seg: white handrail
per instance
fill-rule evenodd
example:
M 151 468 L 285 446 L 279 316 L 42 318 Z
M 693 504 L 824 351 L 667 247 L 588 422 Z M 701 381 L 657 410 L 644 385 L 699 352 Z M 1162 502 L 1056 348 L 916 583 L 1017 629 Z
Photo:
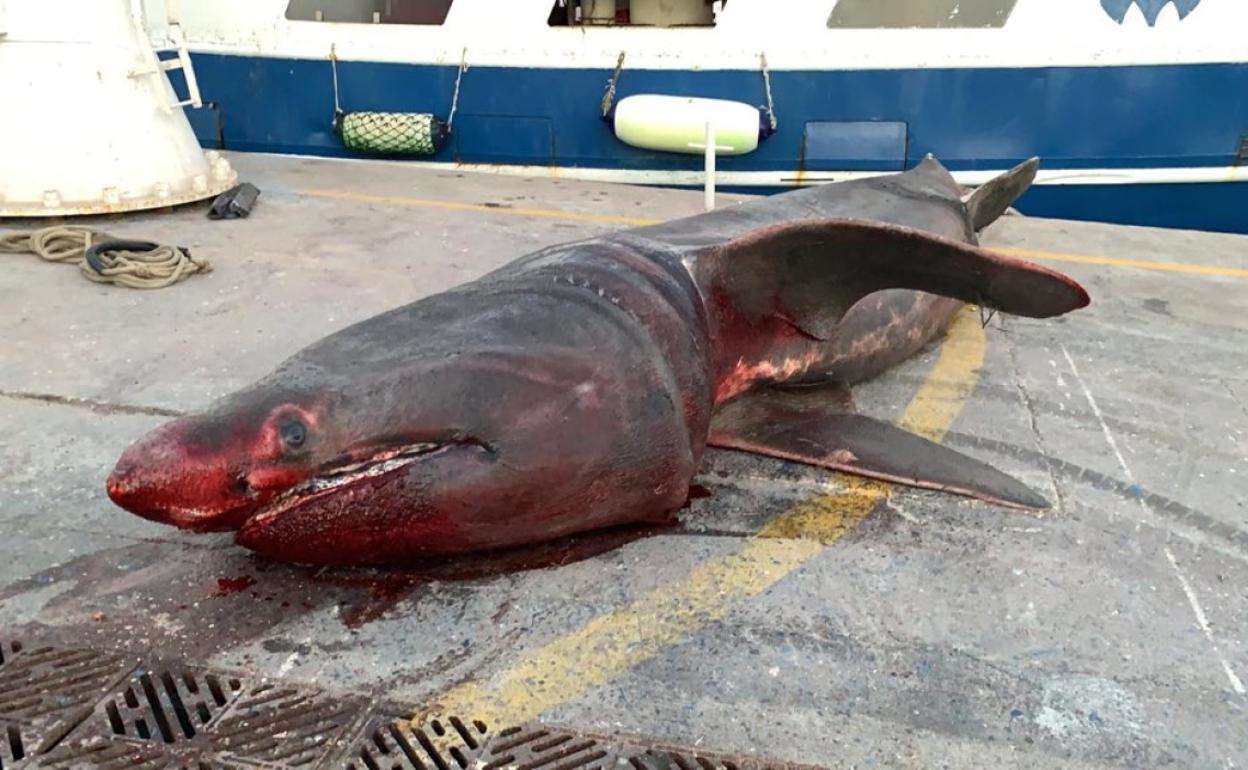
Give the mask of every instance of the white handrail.
M 131 0 L 131 19 L 139 38 L 143 43 L 143 61 L 129 71 L 130 78 L 146 75 L 159 75 L 166 77 L 165 73 L 177 69 L 183 70 L 189 98 L 171 103 L 162 89 L 161 107 L 168 113 L 175 108 L 188 106 L 198 108 L 204 106 L 182 28 L 176 17 L 173 0 L 165 0 L 166 24 L 166 44 L 158 48 L 152 45 L 147 23 L 143 0 Z M 158 51 L 175 51 L 178 59 L 160 60 Z

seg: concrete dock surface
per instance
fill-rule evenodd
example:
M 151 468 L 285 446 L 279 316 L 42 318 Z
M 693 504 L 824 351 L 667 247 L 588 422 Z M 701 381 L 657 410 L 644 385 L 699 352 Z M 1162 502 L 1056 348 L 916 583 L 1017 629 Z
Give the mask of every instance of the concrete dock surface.
M 511 565 L 477 557 L 399 570 L 319 570 L 270 562 L 238 548 L 228 536 L 184 533 L 128 515 L 106 499 L 103 481 L 123 448 L 151 427 L 255 380 L 302 346 L 355 321 L 463 282 L 545 245 L 701 210 L 702 193 L 419 170 L 397 163 L 366 163 L 232 154 L 229 160 L 263 192 L 249 219 L 210 222 L 202 206 L 86 221 L 112 234 L 175 243 L 209 259 L 214 269 L 170 288 L 144 292 L 90 283 L 72 268 L 14 254 L 0 259 L 0 726 L 26 719 L 4 711 L 5 644 L 110 651 L 142 661 L 171 660 L 339 693 L 346 701 L 453 713 L 494 725 L 542 722 L 823 767 L 1244 768 L 1248 757 L 1248 237 L 1007 217 L 986 232 L 985 244 L 1069 273 L 1089 288 L 1091 307 L 1051 321 L 964 312 L 941 344 L 854 392 L 860 411 L 905 425 L 1018 476 L 1054 503 L 1040 516 L 947 495 L 896 488 L 780 461 L 712 450 L 697 483 L 706 489 L 671 529 L 562 543 Z M 42 224 L 9 221 L 0 231 Z

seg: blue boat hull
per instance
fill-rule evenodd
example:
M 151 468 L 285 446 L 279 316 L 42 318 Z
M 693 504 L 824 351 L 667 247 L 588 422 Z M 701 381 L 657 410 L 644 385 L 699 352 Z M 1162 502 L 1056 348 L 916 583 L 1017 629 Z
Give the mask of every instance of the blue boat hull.
M 771 72 L 778 131 L 750 155 L 720 158 L 719 171 L 784 172 L 785 178 L 826 178 L 831 171 L 895 171 L 912 166 L 930 152 L 955 171 L 1003 169 L 1036 154 L 1047 169 L 1159 169 L 1224 168 L 1238 164 L 1248 120 L 1248 63 L 1140 66 Z M 618 141 L 601 115 L 601 100 L 610 70 L 540 69 L 473 66 L 464 75 L 452 140 L 442 152 L 425 160 L 467 163 L 661 171 L 700 170 L 701 157 L 640 150 Z M 214 106 L 190 114 L 203 145 L 235 150 L 351 157 L 332 130 L 334 99 L 329 61 L 200 54 L 193 55 L 201 90 Z M 1019 204 L 1023 212 L 1042 216 L 1248 233 L 1248 183 L 1037 185 Z M 457 67 L 339 61 L 342 109 L 448 113 Z M 764 105 L 762 74 L 755 71 L 669 71 L 623 69 L 617 99 L 635 93 L 661 93 L 724 98 Z
M 1193 184 L 1072 185 L 1058 186 L 1033 186 L 1020 200 L 1017 207 L 1022 212 L 1032 216 L 1150 226 L 1248 234 L 1248 183 L 1198 183 Z

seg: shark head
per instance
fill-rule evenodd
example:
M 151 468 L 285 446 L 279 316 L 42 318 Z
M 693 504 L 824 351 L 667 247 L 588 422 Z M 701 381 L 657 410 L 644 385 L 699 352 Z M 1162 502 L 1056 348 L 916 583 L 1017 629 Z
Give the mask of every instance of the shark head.
M 284 561 L 326 564 L 390 563 L 415 557 L 543 540 L 637 507 L 639 494 L 654 497 L 654 486 L 630 481 L 639 463 L 620 464 L 621 451 L 642 455 L 627 443 L 660 447 L 688 444 L 668 402 L 627 378 L 649 376 L 638 366 L 621 376 L 619 362 L 599 347 L 534 341 L 534 331 L 511 317 L 522 310 L 488 305 L 484 322 L 440 325 L 437 334 L 418 334 L 421 308 L 397 310 L 334 334 L 300 352 L 267 377 L 197 412 L 161 425 L 126 448 L 106 482 L 108 494 L 118 506 L 147 519 L 194 531 L 235 531 L 239 544 Z M 665 472 L 659 467 L 641 470 L 652 478 Z

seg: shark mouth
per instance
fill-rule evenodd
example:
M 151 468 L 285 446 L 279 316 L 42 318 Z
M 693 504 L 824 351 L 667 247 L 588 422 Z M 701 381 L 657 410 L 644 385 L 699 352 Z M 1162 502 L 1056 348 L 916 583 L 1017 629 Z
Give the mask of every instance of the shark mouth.
M 375 453 L 364 459 L 329 465 L 314 476 L 284 492 L 254 512 L 247 519 L 247 525 L 261 524 L 297 506 L 347 490 L 371 479 L 379 479 L 392 475 L 413 464 L 463 446 L 483 446 L 479 441 L 463 441 L 414 443 L 386 449 Z
M 417 458 L 427 456 L 454 445 L 435 442 L 408 445 L 384 451 L 358 462 L 331 467 L 285 493 L 281 499 L 290 496 L 315 493 L 333 489 L 366 478 L 380 476 L 410 464 Z

